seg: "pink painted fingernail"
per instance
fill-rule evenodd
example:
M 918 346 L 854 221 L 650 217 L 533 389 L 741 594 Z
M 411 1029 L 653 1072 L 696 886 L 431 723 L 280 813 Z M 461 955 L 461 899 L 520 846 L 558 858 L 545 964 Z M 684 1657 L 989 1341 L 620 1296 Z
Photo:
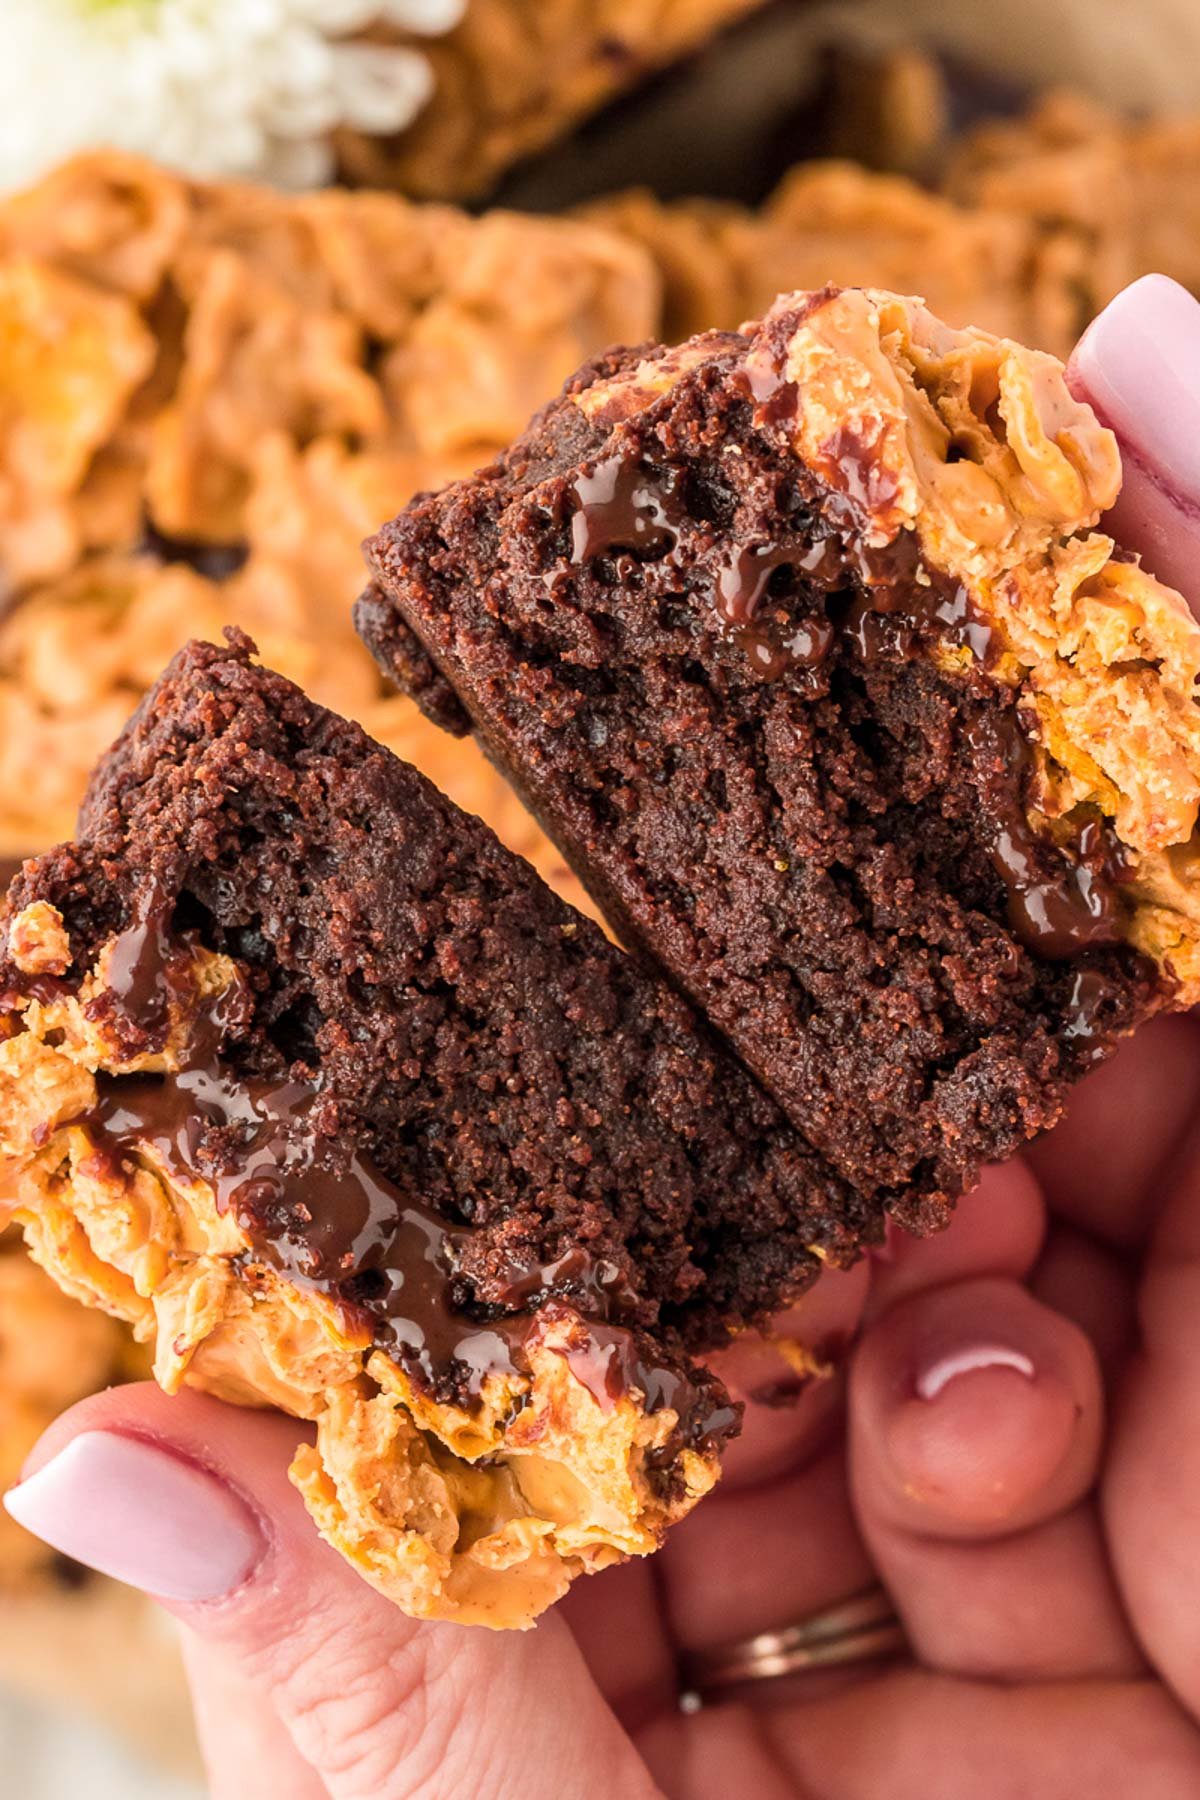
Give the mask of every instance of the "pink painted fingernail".
M 1120 441 L 1124 468 L 1122 494 L 1105 524 L 1120 541 L 1139 551 L 1151 572 L 1185 592 L 1195 606 L 1200 600 L 1195 578 L 1200 542 L 1200 305 L 1184 287 L 1162 275 L 1149 275 L 1133 283 L 1113 300 L 1088 329 L 1071 359 L 1067 379 L 1074 393 L 1087 400 Z
M 1200 305 L 1184 287 L 1164 275 L 1147 275 L 1127 288 L 1100 314 L 1082 338 L 1071 360 L 1071 375 L 1083 381 L 1091 404 L 1104 420 L 1127 443 L 1170 475 L 1176 488 L 1186 497 L 1200 498 Z
M 1034 1365 L 1026 1355 L 1008 1346 L 991 1342 L 982 1342 L 940 1355 L 918 1372 L 915 1385 L 918 1396 L 927 1402 L 936 1399 L 951 1382 L 964 1375 L 984 1370 L 1001 1368 L 1013 1370 L 1032 1380 L 1036 1373 Z
M 83 1433 L 30 1478 L 4 1496 L 5 1508 L 17 1523 L 72 1560 L 168 1601 L 196 1603 L 218 1599 L 242 1585 L 259 1561 L 265 1548 L 262 1530 L 249 1508 L 220 1478 L 175 1453 L 140 1439 L 108 1431 Z

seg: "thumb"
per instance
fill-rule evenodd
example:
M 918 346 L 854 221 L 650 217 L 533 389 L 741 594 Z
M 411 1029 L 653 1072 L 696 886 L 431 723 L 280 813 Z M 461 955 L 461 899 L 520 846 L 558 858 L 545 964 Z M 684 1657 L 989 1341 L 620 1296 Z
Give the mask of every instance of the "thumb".
M 1107 529 L 1127 548 L 1140 551 L 1151 573 L 1178 588 L 1199 612 L 1200 590 L 1196 575 L 1200 536 L 1200 306 L 1187 290 L 1163 275 L 1147 275 L 1120 293 L 1089 327 L 1070 361 L 1067 381 L 1077 396 L 1089 401 L 1103 422 L 1116 432 L 1122 452 L 1124 479 L 1117 505 L 1104 521 Z
M 649 1800 L 658 1792 L 595 1687 L 565 1626 L 552 1617 L 534 1631 L 504 1639 L 483 1630 L 412 1621 L 368 1587 L 318 1535 L 285 1473 L 302 1428 L 290 1420 L 237 1410 L 193 1393 L 168 1398 L 148 1384 L 113 1390 L 77 1405 L 46 1434 L 6 1505 L 21 1524 L 73 1559 L 153 1593 L 264 1707 L 262 1754 L 273 1754 L 280 1726 L 334 1800 L 446 1800 L 469 1793 L 557 1797 L 565 1793 Z M 220 1724 L 208 1719 L 205 1735 L 215 1757 L 222 1756 Z M 245 1758 L 245 1727 L 230 1733 Z

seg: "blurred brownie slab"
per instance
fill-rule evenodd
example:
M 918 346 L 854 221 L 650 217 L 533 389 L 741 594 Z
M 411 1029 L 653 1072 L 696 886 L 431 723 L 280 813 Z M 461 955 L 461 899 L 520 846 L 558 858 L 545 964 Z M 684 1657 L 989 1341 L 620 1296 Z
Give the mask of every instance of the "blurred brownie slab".
M 434 72 L 434 94 L 413 125 L 391 139 L 343 130 L 337 137 L 342 169 L 352 180 L 428 199 L 480 199 L 512 165 L 551 145 L 596 111 L 763 7 L 767 0 L 580 0 L 471 0 L 459 24 L 444 37 L 415 39 Z

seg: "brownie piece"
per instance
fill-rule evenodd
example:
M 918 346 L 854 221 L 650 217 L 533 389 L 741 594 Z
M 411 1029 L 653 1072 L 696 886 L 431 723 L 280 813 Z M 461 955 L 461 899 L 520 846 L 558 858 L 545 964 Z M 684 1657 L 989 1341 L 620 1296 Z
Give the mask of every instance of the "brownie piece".
M 816 1268 L 812 1245 L 837 1255 L 856 1202 L 687 1005 L 558 898 L 481 823 L 456 810 L 422 776 L 281 678 L 253 664 L 245 640 L 224 649 L 194 644 L 177 658 L 96 774 L 80 817 L 79 841 L 28 864 L 10 890 L 9 913 L 46 900 L 62 913 L 80 972 L 115 933 L 145 962 L 129 976 L 129 1002 L 114 988 L 91 1005 L 132 1057 L 161 1049 L 168 1013 L 150 1002 L 166 931 L 233 959 L 247 977 L 242 1006 L 216 1056 L 250 1080 L 320 1083 L 317 1162 L 338 1169 L 356 1152 L 451 1223 L 471 1226 L 457 1259 L 462 1298 L 485 1316 L 512 1308 L 526 1269 L 554 1265 L 579 1246 L 616 1269 L 637 1324 L 666 1323 L 692 1343 L 710 1343 L 804 1287 Z M 329 1224 L 247 1211 L 255 1240 L 291 1264 L 312 1253 Z M 240 1169 L 244 1150 L 236 1131 L 203 1132 L 197 1152 L 204 1167 Z M 354 1299 L 383 1321 L 389 1303 L 362 1274 Z M 0 989 L 23 985 L 10 964 L 0 960 Z M 576 1291 L 567 1268 L 545 1291 Z M 321 1269 L 336 1286 L 339 1273 L 322 1251 Z
M 1181 602 L 1090 529 L 1120 480 L 1115 442 L 1066 391 L 1057 362 L 978 332 L 956 333 L 896 296 L 830 289 L 781 299 L 758 328 L 610 355 L 588 364 L 495 465 L 411 506 L 367 544 L 374 582 L 358 606 L 358 627 L 383 668 L 454 724 L 447 682 L 488 752 L 522 792 L 625 939 L 649 953 L 708 1016 L 869 1212 L 886 1205 L 919 1229 L 934 1226 L 980 1168 L 1055 1120 L 1069 1086 L 1154 1008 L 1196 992 L 1195 929 L 1170 882 L 1169 857 L 1191 852 L 1200 774 L 1194 695 L 1200 636 Z
M 175 659 L 93 777 L 74 842 L 24 863 L 0 914 L 0 1223 L 15 1216 L 39 1258 L 70 1292 L 101 1303 L 157 1343 L 156 1376 L 169 1389 L 185 1377 L 228 1398 L 275 1404 L 318 1422 L 318 1446 L 298 1452 L 295 1476 L 324 1532 L 379 1586 L 418 1616 L 525 1625 L 579 1573 L 649 1549 L 714 1481 L 739 1411 L 692 1354 L 803 1290 L 824 1260 L 846 1260 L 874 1222 L 683 999 L 558 898 L 479 821 L 459 811 L 417 772 L 253 660 L 250 641 L 231 632 L 227 648 L 193 643 Z
M 322 1530 L 376 1585 L 417 1616 L 524 1626 L 578 1574 L 651 1549 L 713 1483 L 739 1411 L 695 1355 L 803 1291 L 823 1261 L 844 1262 L 880 1227 L 672 986 L 559 900 L 531 869 L 409 766 L 253 660 L 250 641 L 232 632 L 226 648 L 193 643 L 174 660 L 93 777 L 74 841 L 22 865 L 0 915 L 0 1224 L 15 1217 L 37 1257 L 70 1293 L 103 1305 L 157 1345 L 155 1375 L 170 1390 L 184 1378 L 229 1399 L 274 1404 L 317 1422 L 317 1445 L 299 1450 L 293 1474 Z

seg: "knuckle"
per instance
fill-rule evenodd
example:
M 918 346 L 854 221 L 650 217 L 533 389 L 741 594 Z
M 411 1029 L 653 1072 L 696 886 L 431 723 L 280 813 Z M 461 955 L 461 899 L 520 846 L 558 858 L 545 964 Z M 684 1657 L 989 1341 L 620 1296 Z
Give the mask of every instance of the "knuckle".
M 427 1653 L 427 1639 L 379 1656 L 366 1644 L 320 1643 L 276 1676 L 272 1695 L 300 1750 L 326 1780 L 335 1783 L 339 1800 L 360 1796 L 365 1800 L 417 1800 L 418 1796 L 441 1800 L 456 1790 L 447 1781 L 456 1723 L 462 1712 L 462 1698 L 452 1669 Z

